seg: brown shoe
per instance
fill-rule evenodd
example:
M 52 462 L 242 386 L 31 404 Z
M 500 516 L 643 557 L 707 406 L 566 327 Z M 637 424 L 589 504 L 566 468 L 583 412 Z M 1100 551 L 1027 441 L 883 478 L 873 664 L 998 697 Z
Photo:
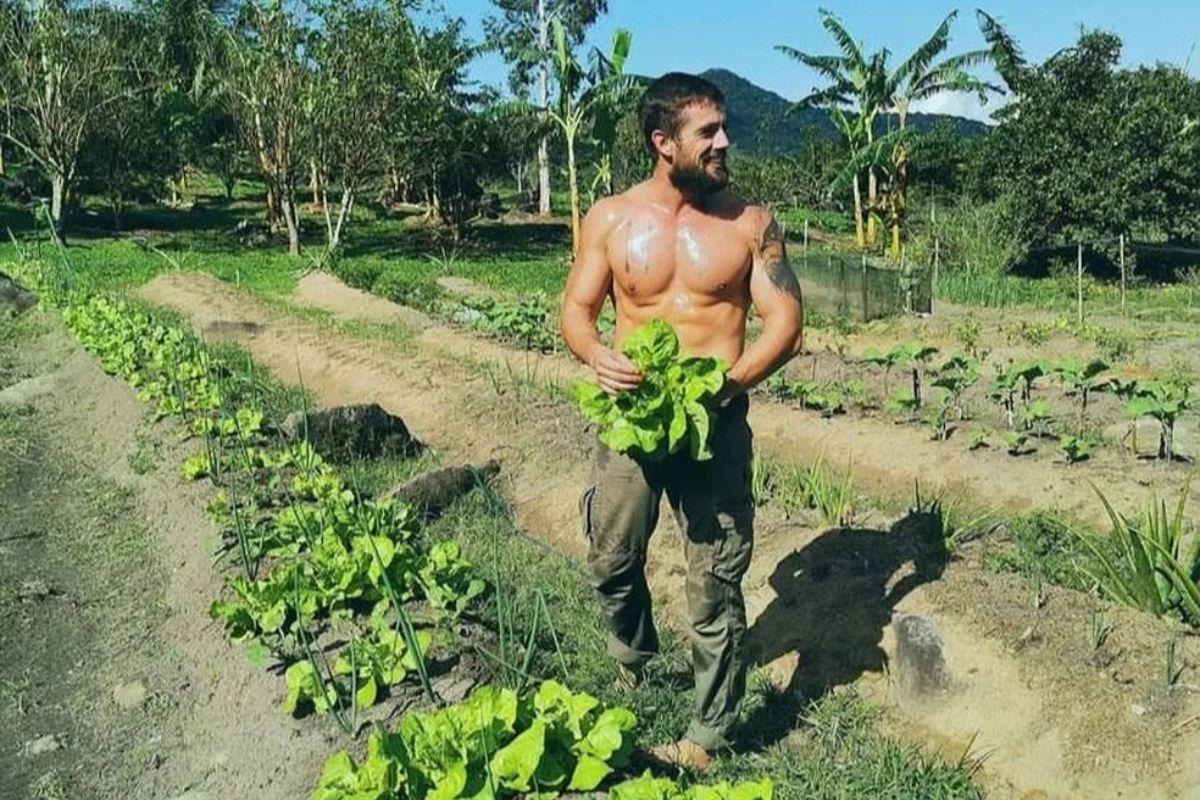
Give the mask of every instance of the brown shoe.
M 678 741 L 655 747 L 649 752 L 652 757 L 666 766 L 674 767 L 678 769 L 687 769 L 701 773 L 707 770 L 711 762 L 711 756 L 704 748 L 689 739 L 683 738 Z

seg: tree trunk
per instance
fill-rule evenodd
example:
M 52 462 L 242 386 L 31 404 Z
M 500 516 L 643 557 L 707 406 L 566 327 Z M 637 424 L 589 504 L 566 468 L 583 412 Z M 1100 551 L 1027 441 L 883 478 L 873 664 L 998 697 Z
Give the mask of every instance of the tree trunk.
M 901 211 L 903 200 L 898 196 L 892 199 L 890 204 L 891 216 L 891 254 L 893 259 L 899 259 L 901 250 Z M 896 191 L 899 191 L 898 186 Z
M 300 245 L 298 212 L 294 192 L 281 189 L 280 208 L 281 212 L 287 226 L 289 246 L 289 254 L 295 256 L 300 255 Z
M 568 171 L 571 212 L 572 244 L 572 255 L 577 256 L 580 236 L 580 211 L 578 185 L 578 179 L 576 171 L 574 136 L 567 135 L 566 140 L 568 163 Z
M 0 177 L 5 176 L 6 172 L 5 152 L 2 139 L 0 139 Z
M 874 166 L 868 166 L 868 204 L 867 227 L 867 242 L 872 245 L 876 243 L 878 235 L 876 217 L 878 189 L 877 175 Z
M 549 99 L 549 64 L 547 60 L 549 47 L 549 29 L 544 0 L 538 0 L 537 8 L 538 16 L 538 43 L 542 57 L 539 72 L 539 106 L 544 110 L 548 109 Z M 539 194 L 539 215 L 544 217 L 551 215 L 551 196 L 548 136 L 544 136 L 539 140 L 538 151 Z
M 336 250 L 340 248 L 342 236 L 345 224 L 348 220 L 352 212 L 355 200 L 355 192 L 351 188 L 343 192 L 337 219 L 333 229 L 330 244 L 330 250 Z
M 863 210 L 860 183 L 860 178 L 856 172 L 853 179 L 854 211 L 854 216 L 856 236 L 856 243 L 860 249 L 865 248 L 865 239 L 863 221 Z
M 539 143 L 538 154 L 539 198 L 539 215 L 544 217 L 551 215 L 551 199 L 550 176 L 548 145 L 548 138 L 543 138 Z
M 56 171 L 51 175 L 52 188 L 51 209 L 50 207 L 51 223 L 55 237 L 61 242 L 65 243 L 65 228 L 63 216 L 63 212 L 66 189 L 66 178 L 62 173 Z
M 317 164 L 316 159 L 310 159 L 310 188 L 312 196 L 312 203 L 316 206 L 322 202 L 323 186 Z
M 266 187 L 266 196 L 267 218 L 268 222 L 274 223 L 279 219 L 281 210 L 278 194 L 272 184 L 268 183 Z

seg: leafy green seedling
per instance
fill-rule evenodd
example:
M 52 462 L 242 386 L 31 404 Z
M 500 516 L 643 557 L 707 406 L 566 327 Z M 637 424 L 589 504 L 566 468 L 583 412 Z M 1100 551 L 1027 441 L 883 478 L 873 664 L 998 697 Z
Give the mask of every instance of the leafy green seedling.
M 1071 435 L 1062 435 L 1060 439 L 1060 449 L 1063 453 L 1069 466 L 1089 459 L 1094 445 L 1089 438 Z

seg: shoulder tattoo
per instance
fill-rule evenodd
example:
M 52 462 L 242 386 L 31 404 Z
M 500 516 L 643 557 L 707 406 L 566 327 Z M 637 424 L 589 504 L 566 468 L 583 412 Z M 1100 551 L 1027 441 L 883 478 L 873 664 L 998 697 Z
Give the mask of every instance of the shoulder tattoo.
M 778 290 L 787 293 L 800 302 L 801 290 L 793 270 L 788 262 L 782 229 L 773 217 L 762 235 L 760 246 L 760 254 L 761 264 L 773 286 Z

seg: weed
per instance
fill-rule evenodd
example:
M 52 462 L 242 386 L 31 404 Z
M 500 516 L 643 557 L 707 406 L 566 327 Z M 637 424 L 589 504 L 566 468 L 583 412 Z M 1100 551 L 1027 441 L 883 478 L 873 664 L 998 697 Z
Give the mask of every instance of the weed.
M 984 429 L 980 427 L 973 427 L 967 434 L 968 450 L 974 450 L 989 446 L 987 441 L 988 432 Z
M 1176 686 L 1183 671 L 1183 666 L 1179 663 L 1177 653 L 1177 639 L 1173 631 L 1165 646 L 1164 658 L 1163 687 L 1168 693 Z
M 1069 525 L 1056 516 L 1046 512 L 1036 512 L 1009 520 L 999 530 L 1004 531 L 1004 546 L 987 554 L 984 560 L 986 566 L 996 571 L 1017 573 L 1031 580 L 1082 590 L 1087 589 L 1089 582 L 1080 569 L 1088 560 L 1088 551 L 1079 544 L 1077 537 Z
M 1088 639 L 1089 648 L 1093 653 L 1098 651 L 1103 647 L 1112 631 L 1112 626 L 1108 623 L 1105 609 L 1102 605 L 1098 605 L 1093 610 L 1090 620 Z

